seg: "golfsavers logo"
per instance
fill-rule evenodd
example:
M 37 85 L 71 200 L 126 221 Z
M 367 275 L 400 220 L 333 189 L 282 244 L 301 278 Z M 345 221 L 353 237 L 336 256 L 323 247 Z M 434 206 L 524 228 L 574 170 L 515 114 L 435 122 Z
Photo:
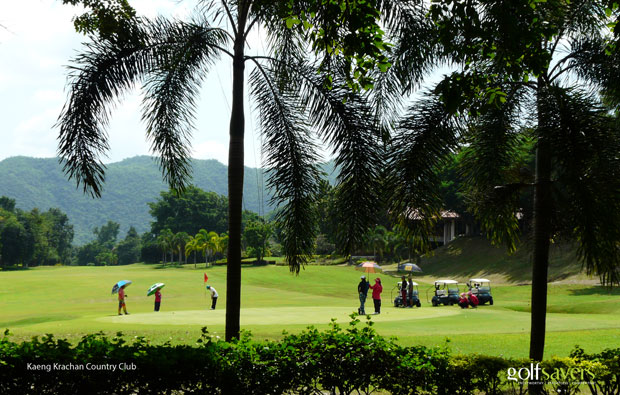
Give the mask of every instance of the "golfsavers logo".
M 541 368 L 538 363 L 534 365 L 533 362 L 529 367 L 519 368 L 521 369 L 511 368 L 507 369 L 507 378 L 512 381 L 531 382 L 542 382 L 547 383 L 551 382 L 556 383 L 568 382 L 572 383 L 583 382 L 583 383 L 591 381 L 595 379 L 595 374 L 586 368 L 578 368 L 574 367 L 570 368 L 554 368 L 552 371 L 545 368 Z

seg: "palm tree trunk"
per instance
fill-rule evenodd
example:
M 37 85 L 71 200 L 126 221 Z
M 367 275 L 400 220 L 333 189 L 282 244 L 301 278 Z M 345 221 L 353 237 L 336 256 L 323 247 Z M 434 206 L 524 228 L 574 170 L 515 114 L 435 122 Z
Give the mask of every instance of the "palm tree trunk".
M 243 188 L 244 166 L 244 41 L 245 21 L 247 17 L 247 10 L 240 9 L 238 16 L 237 33 L 234 46 L 232 104 L 231 114 L 228 171 L 229 224 L 229 246 L 227 260 L 226 327 L 225 334 L 226 342 L 239 337 L 240 327 L 241 262 L 241 231 Z
M 533 229 L 534 235 L 534 247 L 532 277 L 531 310 L 530 359 L 537 361 L 542 361 L 544 354 L 546 327 L 547 285 L 548 267 L 552 212 L 553 206 L 551 194 L 551 147 L 548 138 L 548 127 L 546 123 L 548 116 L 542 107 L 543 101 L 547 100 L 547 92 L 546 83 L 539 77 L 538 106 L 538 140 L 536 154 L 536 169 L 534 193 Z M 530 393 L 536 394 L 541 393 L 543 388 L 539 385 L 529 385 Z

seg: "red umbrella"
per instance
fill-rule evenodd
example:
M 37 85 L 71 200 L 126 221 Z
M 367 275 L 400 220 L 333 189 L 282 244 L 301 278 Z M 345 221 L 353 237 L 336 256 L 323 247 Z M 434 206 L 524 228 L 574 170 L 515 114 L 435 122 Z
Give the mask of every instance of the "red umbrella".
M 380 272 L 383 270 L 382 269 L 379 265 L 374 262 L 370 261 L 366 261 L 356 266 L 357 271 L 358 270 L 363 271 L 367 273 L 373 273 Z

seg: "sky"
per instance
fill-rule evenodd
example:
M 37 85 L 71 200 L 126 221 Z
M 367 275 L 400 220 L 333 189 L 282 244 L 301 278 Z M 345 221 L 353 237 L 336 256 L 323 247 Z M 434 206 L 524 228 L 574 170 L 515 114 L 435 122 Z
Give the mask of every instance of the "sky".
M 88 39 L 74 30 L 72 18 L 82 12 L 79 8 L 65 5 L 59 0 L 0 0 L 0 161 L 13 156 L 28 156 L 40 158 L 56 157 L 58 129 L 54 126 L 67 98 L 67 67 Z M 227 163 L 231 81 L 231 61 L 223 57 L 204 81 L 197 108 L 196 129 L 192 138 L 193 157 L 199 159 L 216 159 L 223 163 Z M 138 88 L 122 99 L 113 110 L 108 130 L 110 149 L 102 160 L 106 163 L 115 162 L 138 155 L 151 155 L 150 146 L 145 136 L 145 126 L 140 120 L 140 92 Z M 181 18 L 188 15 L 193 1 L 163 0 L 132 0 L 131 4 L 139 14 L 149 17 L 160 15 L 173 16 Z M 252 167 L 261 167 L 261 154 L 257 115 L 250 105 L 246 95 L 245 165 Z M 262 45 L 259 34 L 249 40 L 252 51 L 259 51 Z M 250 68 L 246 67 L 246 75 L 250 72 Z

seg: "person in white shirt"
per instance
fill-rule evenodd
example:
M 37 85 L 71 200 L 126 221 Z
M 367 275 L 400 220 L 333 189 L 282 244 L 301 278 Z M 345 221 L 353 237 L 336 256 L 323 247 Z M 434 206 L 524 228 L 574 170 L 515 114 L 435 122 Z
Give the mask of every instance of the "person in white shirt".
M 219 296 L 215 288 L 207 284 L 206 289 L 210 291 L 212 303 L 211 308 L 211 310 L 215 310 L 216 305 L 218 296 Z

